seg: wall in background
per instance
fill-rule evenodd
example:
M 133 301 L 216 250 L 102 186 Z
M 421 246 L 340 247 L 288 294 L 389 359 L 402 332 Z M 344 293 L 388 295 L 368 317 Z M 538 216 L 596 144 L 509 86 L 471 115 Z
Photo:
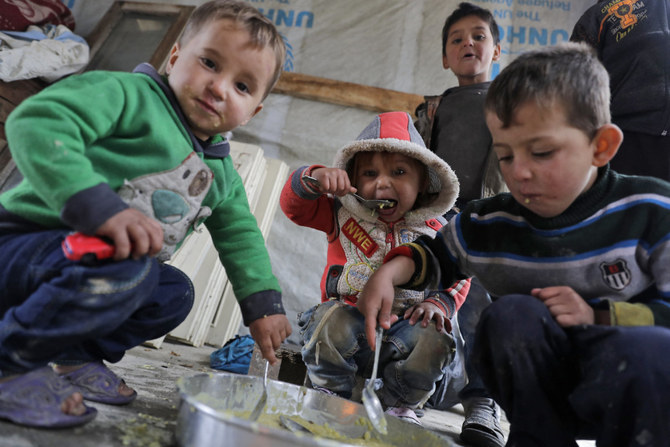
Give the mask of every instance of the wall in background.
M 441 31 L 444 20 L 461 0 L 248 0 L 275 23 L 286 39 L 289 51 L 286 70 L 316 76 L 418 94 L 437 94 L 457 84 L 455 78 L 441 67 Z M 267 157 L 282 159 L 293 169 L 306 164 L 331 164 L 336 150 L 356 137 L 375 115 L 371 112 L 280 95 L 272 94 L 265 100 L 265 108 L 250 123 L 234 132 L 233 139 L 262 146 Z M 572 27 L 583 11 L 595 1 L 577 0 L 470 0 L 492 11 L 501 29 L 503 56 L 493 68 L 494 75 L 519 53 L 528 49 L 568 40 Z M 285 305 L 291 320 L 295 322 L 297 313 L 319 302 L 319 281 L 325 262 L 326 236 L 314 230 L 298 227 L 286 219 L 279 210 L 267 241 L 275 271 L 283 288 Z M 62 0 L 73 10 L 77 23 L 76 33 L 87 36 L 111 4 L 113 0 Z M 203 1 L 171 0 L 153 3 L 200 5 Z M 293 340 L 297 341 L 297 327 L 294 323 Z

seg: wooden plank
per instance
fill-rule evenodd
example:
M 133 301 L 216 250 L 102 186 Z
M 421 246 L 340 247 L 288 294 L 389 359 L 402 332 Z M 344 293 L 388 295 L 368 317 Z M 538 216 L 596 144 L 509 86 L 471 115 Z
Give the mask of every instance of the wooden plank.
M 125 15 L 138 14 L 144 14 L 148 16 L 162 17 L 166 16 L 172 18 L 172 23 L 158 46 L 148 61 L 153 66 L 160 70 L 167 59 L 170 49 L 181 33 L 184 26 L 195 6 L 185 5 L 170 5 L 142 2 L 115 1 L 105 14 L 88 38 L 90 61 L 94 61 L 95 57 L 102 47 L 107 39 L 114 31 Z
M 10 153 L 6 139 L 5 128 L 5 123 L 10 113 L 25 99 L 41 90 L 47 83 L 36 78 L 34 79 L 20 80 L 9 82 L 0 81 L 0 192 L 4 191 L 15 185 L 20 180 L 21 176 L 16 167 Z
M 89 61 L 93 61 L 96 55 L 123 16 L 123 12 L 121 8 L 123 2 L 115 2 L 109 9 L 98 23 L 94 29 L 87 38 L 87 41 L 89 45 Z
M 171 48 L 180 36 L 187 21 L 195 7 L 193 6 L 179 6 L 179 11 L 175 15 L 174 21 L 166 33 L 166 34 L 152 56 L 149 62 L 152 66 L 157 67 L 159 72 L 164 72 L 165 68 Z
M 12 188 L 14 186 L 19 183 L 22 177 L 17 169 L 13 159 L 9 158 L 9 160 L 0 165 L 0 193 Z
M 27 79 L 8 82 L 0 81 L 0 98 L 13 105 L 16 106 L 26 98 L 39 91 L 49 84 L 48 83 L 37 78 Z
M 6 82 L 0 81 L 0 138 L 5 139 L 4 125 L 8 116 L 23 100 L 39 91 L 49 84 L 36 78 L 33 79 L 18 80 L 10 82 Z
M 393 111 L 405 111 L 414 116 L 415 108 L 425 100 L 422 95 L 408 93 L 335 80 L 291 72 L 283 72 L 272 93 L 284 94 L 305 99 L 364 109 L 379 113 Z

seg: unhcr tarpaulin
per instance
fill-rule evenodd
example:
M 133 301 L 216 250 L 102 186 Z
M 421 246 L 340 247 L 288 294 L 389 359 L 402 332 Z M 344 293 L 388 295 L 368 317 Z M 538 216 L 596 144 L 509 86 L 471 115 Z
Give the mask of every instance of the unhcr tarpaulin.
M 441 30 L 445 19 L 461 0 L 256 0 L 250 2 L 274 22 L 285 37 L 289 49 L 286 70 L 318 77 L 422 95 L 437 94 L 456 84 L 455 77 L 441 67 Z M 283 159 L 293 169 L 306 164 L 331 164 L 336 150 L 356 137 L 374 116 L 374 112 L 316 101 L 300 99 L 287 95 L 272 94 L 265 100 L 265 107 L 250 123 L 234 132 L 234 139 L 262 146 L 267 157 Z M 491 10 L 500 27 L 502 42 L 502 58 L 493 67 L 493 77 L 519 53 L 531 48 L 567 41 L 576 20 L 596 0 L 470 0 L 475 4 Z M 292 339 L 297 340 L 296 313 L 320 302 L 319 281 L 325 264 L 326 236 L 314 230 L 295 226 L 278 210 L 268 241 L 268 246 L 276 274 L 283 289 L 285 305 L 294 327 Z M 111 0 L 63 0 L 73 10 L 77 23 L 77 32 L 85 36 L 111 4 Z M 198 5 L 203 1 L 177 1 L 159 3 Z

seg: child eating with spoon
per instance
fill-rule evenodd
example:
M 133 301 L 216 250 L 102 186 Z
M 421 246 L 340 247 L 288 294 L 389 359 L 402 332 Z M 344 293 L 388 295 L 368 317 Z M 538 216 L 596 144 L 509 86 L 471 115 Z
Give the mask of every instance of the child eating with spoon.
M 403 111 L 379 114 L 356 140 L 337 151 L 334 167 L 308 166 L 299 168 L 291 174 L 282 192 L 280 204 L 285 214 L 295 223 L 325 232 L 328 238 L 327 264 L 321 280 L 321 303 L 298 316 L 303 340 L 302 356 L 314 388 L 350 399 L 356 382 L 356 373 L 368 372 L 374 354 L 365 341 L 363 316 L 356 307 L 357 298 L 368 278 L 381 264 L 385 255 L 394 247 L 423 235 L 433 235 L 444 223 L 442 215 L 451 208 L 458 194 L 458 180 L 448 164 L 426 148 L 409 115 Z M 441 378 L 443 366 L 453 359 L 454 341 L 452 337 L 450 319 L 464 300 L 469 286 L 469 280 L 461 280 L 447 290 L 423 291 L 396 290 L 393 312 L 401 318 L 385 333 L 379 369 L 383 384 L 377 395 L 388 413 L 419 424 L 414 409 L 421 407 L 434 390 L 435 382 Z M 360 203 L 352 194 L 353 191 L 365 199 L 390 200 L 394 206 L 371 210 Z M 318 185 L 305 180 L 307 176 L 317 179 Z

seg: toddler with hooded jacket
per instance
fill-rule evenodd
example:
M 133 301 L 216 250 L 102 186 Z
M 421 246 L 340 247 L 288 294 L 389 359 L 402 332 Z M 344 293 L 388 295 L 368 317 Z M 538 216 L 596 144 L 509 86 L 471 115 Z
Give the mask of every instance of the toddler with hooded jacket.
M 364 319 L 356 307 L 357 298 L 371 274 L 381 265 L 386 254 L 393 248 L 423 235 L 433 236 L 444 223 L 443 214 L 453 206 L 458 193 L 458 180 L 448 164 L 426 148 L 409 115 L 403 112 L 391 112 L 378 115 L 355 140 L 338 151 L 332 168 L 316 165 L 302 167 L 293 172 L 284 187 L 280 201 L 282 210 L 294 223 L 322 231 L 328 236 L 327 263 L 321 280 L 321 303 L 300 315 L 299 322 L 303 339 L 302 356 L 314 388 L 350 399 L 355 386 L 357 373 L 363 374 L 371 367 L 372 351 L 365 342 Z M 397 288 L 392 312 L 400 318 L 383 336 L 379 368 L 383 383 L 378 395 L 388 414 L 419 423 L 414 409 L 421 407 L 434 391 L 436 381 L 441 378 L 443 366 L 452 360 L 454 347 L 450 319 L 463 302 L 469 288 L 469 279 L 457 282 L 448 289 L 425 292 Z M 390 207 L 368 209 L 350 192 L 356 192 L 365 199 L 385 199 L 394 204 Z

